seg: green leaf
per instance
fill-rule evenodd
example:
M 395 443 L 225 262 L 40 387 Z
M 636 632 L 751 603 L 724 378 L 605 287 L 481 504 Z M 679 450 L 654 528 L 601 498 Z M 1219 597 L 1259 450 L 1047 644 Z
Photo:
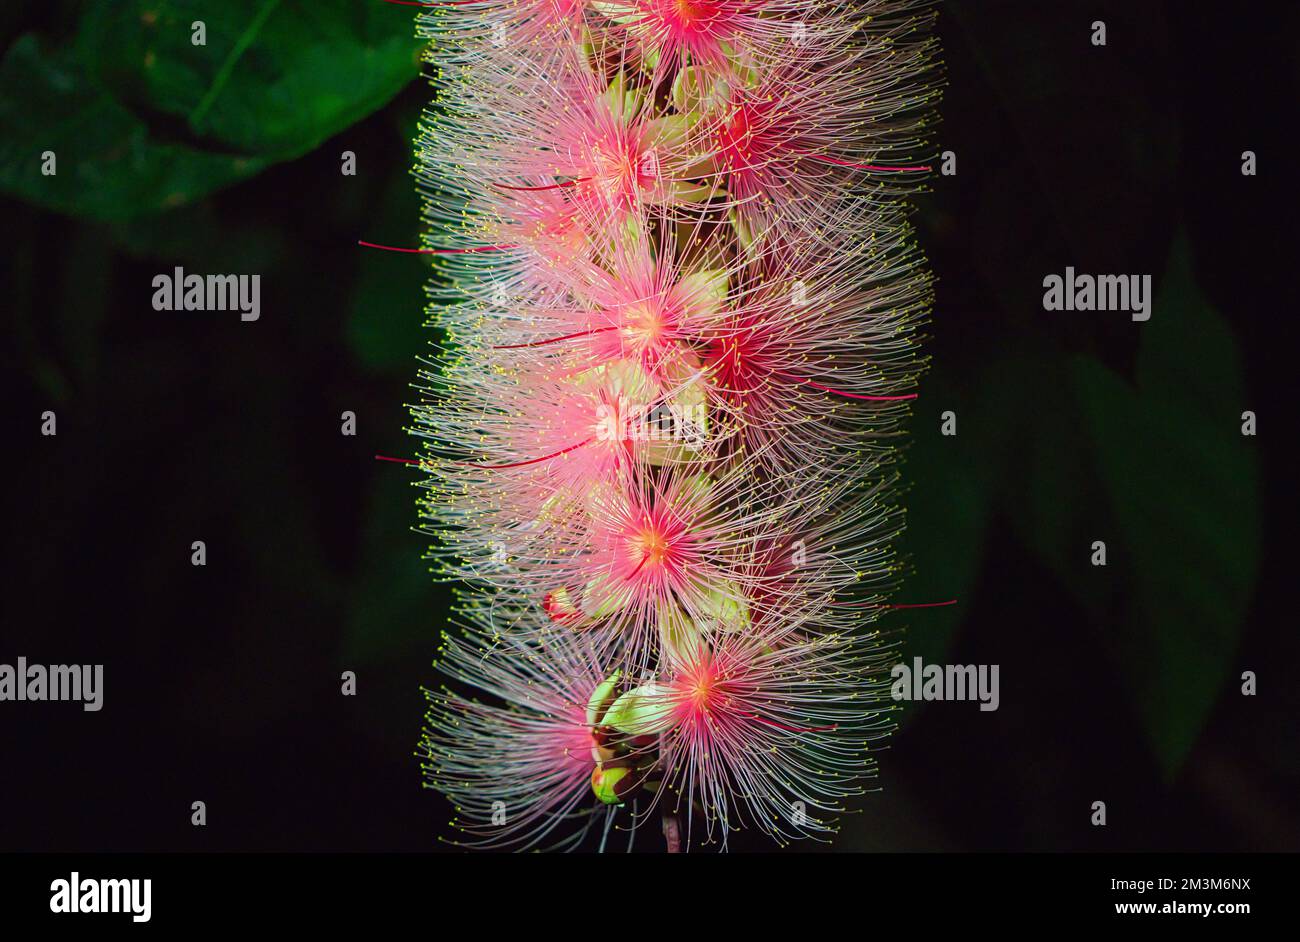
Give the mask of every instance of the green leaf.
M 16 40 L 0 65 L 0 190 L 55 210 L 105 219 L 116 219 L 184 204 L 220 187 L 257 173 L 267 165 L 266 160 L 205 151 L 154 136 L 146 124 L 92 85 L 68 52 L 43 53 L 34 34 Z M 58 173 L 48 176 L 42 174 L 42 153 L 53 151 Z
M 91 0 L 72 47 L 45 51 L 33 34 L 16 41 L 0 64 L 0 190 L 55 210 L 113 221 L 182 205 L 255 174 L 275 162 L 296 158 L 388 103 L 417 74 L 421 41 L 415 38 L 411 18 L 385 4 L 332 0 L 225 0 L 218 4 L 188 0 Z M 56 175 L 42 175 L 42 153 L 52 150 L 58 162 Z M 204 22 L 207 43 L 193 45 L 192 23 Z
M 1128 567 L 1134 604 L 1127 622 L 1113 624 L 1114 644 L 1165 773 L 1172 777 L 1190 749 L 1228 675 L 1258 571 L 1260 529 L 1257 460 L 1249 439 L 1240 435 L 1241 413 L 1245 407 L 1241 360 L 1232 331 L 1195 285 L 1186 237 L 1177 238 L 1150 320 L 1143 327 L 1133 386 L 1093 359 L 1075 359 L 1072 371 L 1118 530 L 1107 541 L 1110 567 Z
M 418 74 L 422 42 L 415 37 L 412 17 L 383 3 L 340 0 L 96 0 L 84 18 L 78 46 L 92 75 L 119 101 L 141 114 L 165 116 L 192 135 L 226 149 L 284 159 L 301 155 L 386 104 Z M 194 45 L 194 23 L 204 25 L 206 44 Z

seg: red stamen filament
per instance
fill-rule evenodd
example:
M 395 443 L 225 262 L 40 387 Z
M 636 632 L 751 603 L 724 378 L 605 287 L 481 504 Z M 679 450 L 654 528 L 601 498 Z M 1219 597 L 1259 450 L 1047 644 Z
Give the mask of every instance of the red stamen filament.
M 562 336 L 528 343 L 505 345 L 494 345 L 491 349 L 516 349 L 537 347 L 590 335 L 616 330 L 618 326 L 608 326 L 569 334 Z
M 383 2 L 395 5 L 400 5 L 426 7 L 456 6 L 465 5 L 471 5 L 477 3 L 485 2 L 485 0 L 383 0 Z
M 519 186 L 497 183 L 491 184 L 500 189 L 513 191 L 530 192 L 544 191 L 570 187 L 590 179 L 587 177 L 583 177 L 572 180 L 560 182 L 552 184 L 536 186 Z
M 917 393 L 894 396 L 874 396 L 857 394 L 843 391 L 817 383 L 811 380 L 790 376 L 785 377 L 798 383 L 811 386 L 822 391 L 849 398 L 868 401 L 894 401 L 909 400 L 917 398 Z
M 592 436 L 585 440 L 550 454 L 541 457 L 518 462 L 492 465 L 473 463 L 465 463 L 472 467 L 487 470 L 495 470 L 521 467 L 534 464 L 564 455 L 590 443 L 596 437 Z
M 643 553 L 641 561 L 637 566 L 625 579 L 629 580 L 633 579 L 640 571 L 651 557 L 649 550 Z

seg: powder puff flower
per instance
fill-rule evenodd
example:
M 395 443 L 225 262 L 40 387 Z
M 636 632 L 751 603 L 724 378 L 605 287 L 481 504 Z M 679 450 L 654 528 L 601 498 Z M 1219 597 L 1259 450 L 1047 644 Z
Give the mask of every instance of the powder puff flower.
M 429 783 L 453 800 L 467 844 L 524 848 L 580 845 L 589 835 L 644 834 L 648 817 L 661 816 L 670 848 L 726 844 L 738 828 L 762 831 L 781 843 L 800 837 L 827 839 L 873 773 L 871 746 L 892 724 L 881 681 L 892 647 L 876 624 L 901 570 L 891 545 L 902 524 L 896 450 L 925 361 L 916 350 L 934 290 L 909 224 L 907 201 L 928 169 L 936 55 L 923 0 L 447 0 L 421 14 L 439 96 L 417 139 L 418 174 L 437 274 L 429 293 L 439 348 L 421 373 L 413 430 L 423 441 L 421 510 L 440 576 L 464 585 L 463 633 L 446 641 L 441 665 L 453 685 L 431 696 L 424 752 Z

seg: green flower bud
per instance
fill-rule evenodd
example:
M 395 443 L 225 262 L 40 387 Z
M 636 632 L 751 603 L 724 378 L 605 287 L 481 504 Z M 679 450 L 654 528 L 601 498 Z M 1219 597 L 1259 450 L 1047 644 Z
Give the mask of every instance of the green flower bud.
M 672 704 L 661 688 L 652 683 L 628 691 L 619 696 L 605 714 L 604 723 L 630 735 L 636 736 L 657 734 L 672 728 Z
M 598 766 L 592 771 L 591 784 L 593 792 L 600 801 L 607 804 L 620 804 L 635 789 L 635 777 L 631 768 L 624 767 L 616 768 L 604 768 Z
M 702 611 L 717 628 L 725 632 L 734 632 L 748 628 L 750 624 L 750 614 L 748 605 L 743 592 L 735 582 L 723 582 L 718 588 L 712 588 L 702 594 Z
M 679 71 L 672 84 L 671 97 L 675 108 L 683 115 L 689 115 L 693 122 L 705 113 L 726 104 L 729 98 L 730 90 L 727 82 L 724 78 L 712 76 L 708 71 L 697 66 L 689 66 Z
M 617 580 L 604 576 L 599 576 L 589 582 L 584 589 L 581 604 L 581 611 L 592 619 L 603 619 L 625 608 L 631 600 L 631 590 L 625 585 L 619 585 Z
M 674 601 L 660 601 L 656 607 L 657 624 L 661 648 L 670 667 L 679 668 L 696 662 L 705 646 L 704 640 L 694 623 Z
M 611 83 L 603 96 L 605 103 L 616 120 L 625 123 L 630 122 L 640 110 L 643 96 L 638 92 L 628 88 L 624 75 L 620 72 Z
M 588 726 L 594 727 L 600 724 L 606 712 L 617 696 L 619 681 L 621 677 L 621 670 L 617 670 L 609 677 L 596 686 L 589 699 L 586 711 L 586 721 Z

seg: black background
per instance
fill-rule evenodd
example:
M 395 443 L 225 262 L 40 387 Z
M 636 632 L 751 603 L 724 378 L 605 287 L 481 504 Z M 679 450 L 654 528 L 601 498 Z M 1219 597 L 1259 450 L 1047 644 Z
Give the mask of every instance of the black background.
M 4 561 L 0 662 L 103 663 L 105 709 L 84 714 L 76 704 L 0 703 L 0 850 L 433 850 L 446 830 L 447 802 L 422 788 L 415 747 L 447 592 L 425 579 L 408 468 L 371 457 L 412 453 L 402 432 L 419 350 L 422 261 L 404 256 L 366 257 L 356 239 L 412 245 L 419 222 L 401 127 L 429 96 L 415 81 L 393 103 L 307 155 L 207 199 L 195 210 L 106 227 L 4 199 L 6 330 Z M 954 615 L 947 661 L 1001 664 L 1001 710 L 980 714 L 972 704 L 934 704 L 913 711 L 881 760 L 880 785 L 835 845 L 844 850 L 1294 850 L 1300 847 L 1293 516 L 1295 258 L 1292 131 L 1299 78 L 1294 4 L 1229 7 L 1177 3 L 950 3 L 938 21 L 948 70 L 939 146 L 959 154 L 959 175 L 935 180 L 918 213 L 920 237 L 940 278 L 930 346 L 934 396 L 923 385 L 914 427 L 933 446 L 942 409 L 970 415 L 991 378 L 980 366 L 1013 344 L 1051 369 L 1061 351 L 1086 354 L 1130 376 L 1140 328 L 1122 315 L 1045 313 L 1037 302 L 1042 276 L 1055 270 L 1161 273 L 1175 232 L 1187 229 L 1198 283 L 1232 329 L 1241 352 L 1246 401 L 1259 415 L 1260 573 L 1223 686 L 1184 761 L 1167 774 L 1153 756 L 1113 649 L 1097 632 L 1100 616 L 1071 598 L 999 504 L 980 530 L 978 568 Z M 180 263 L 195 272 L 260 271 L 262 320 L 242 325 L 236 313 L 154 312 L 150 279 Z M 962 424 L 963 448 L 1006 455 L 1012 491 L 1035 474 L 1022 433 L 983 438 L 985 423 Z M 375 288 L 375 324 L 409 354 L 379 363 L 358 353 L 356 300 Z M 1033 413 L 1043 403 L 1011 389 L 1003 413 Z M 937 622 L 916 611 L 898 626 L 921 639 Z M 340 178 L 338 151 L 356 150 L 365 172 Z M 1257 671 L 1259 696 L 1239 697 L 1237 675 Z M 1088 23 L 1107 20 L 1109 46 L 1093 48 Z M 1240 152 L 1259 153 L 1259 176 L 1240 176 Z M 340 696 L 341 671 L 358 672 L 358 697 Z M 39 436 L 43 410 L 58 412 L 58 437 Z M 1089 826 L 1091 802 L 1107 802 L 1108 827 Z M 341 411 L 357 412 L 359 435 L 339 435 Z M 190 566 L 190 542 L 206 541 L 207 567 Z M 208 826 L 190 826 L 192 801 L 207 802 Z M 1112 537 L 1111 574 L 1127 565 L 1121 540 Z M 252 239 L 266 267 L 240 267 Z M 1061 192 L 1094 194 L 1083 214 Z M 1107 602 L 1117 620 L 1126 600 L 1122 589 Z M 997 74 L 1042 80 L 1000 85 Z M 920 536 L 942 549 L 949 534 Z M 1130 173 L 1154 162 L 1154 178 Z

